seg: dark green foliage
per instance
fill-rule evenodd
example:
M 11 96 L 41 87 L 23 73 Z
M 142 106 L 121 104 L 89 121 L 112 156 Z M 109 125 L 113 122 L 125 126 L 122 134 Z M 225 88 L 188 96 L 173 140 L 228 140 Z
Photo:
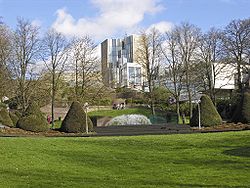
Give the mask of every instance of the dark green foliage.
M 18 104 L 16 100 L 15 101 L 15 97 L 14 99 L 10 99 L 9 104 L 8 104 L 10 109 L 14 109 L 17 110 L 18 108 Z
M 232 96 L 228 97 L 229 98 L 217 99 L 216 102 L 216 106 L 219 113 L 223 119 L 232 119 L 232 115 L 233 116 L 236 109 L 241 100 L 241 95 L 237 93 L 233 93 Z
M 37 132 L 41 132 L 48 131 L 49 129 L 49 124 L 48 124 L 46 119 L 43 115 L 38 106 L 36 103 L 33 103 L 29 105 L 25 112 L 23 117 L 19 119 L 17 123 L 17 127 L 18 127 L 25 130 L 30 131 Z
M 238 123 L 236 122 L 246 123 L 250 123 L 250 94 L 249 92 L 245 92 L 241 98 L 240 102 L 239 102 L 237 107 L 232 118 L 232 121 Z
M 74 133 L 81 132 L 85 132 L 86 130 L 86 115 L 84 111 L 79 102 L 73 102 L 71 105 L 69 110 L 67 114 L 62 123 L 61 130 L 61 131 L 66 132 L 70 132 Z M 93 131 L 93 124 L 89 117 L 88 118 L 88 125 L 89 131 Z
M 190 114 L 189 103 L 190 102 L 183 102 L 185 103 L 181 103 L 180 106 L 180 112 L 186 115 Z
M 164 110 L 168 110 L 169 108 L 168 109 L 169 104 L 167 99 L 170 97 L 170 93 L 169 90 L 164 87 L 156 87 L 154 88 L 152 93 L 154 98 L 155 104 L 155 106 L 159 108 L 160 109 Z
M 250 93 L 246 93 L 248 92 L 244 93 L 243 103 L 242 110 L 242 114 L 246 121 L 246 123 L 250 123 Z
M 212 101 L 207 95 L 203 95 L 201 98 L 200 106 L 201 118 L 201 125 L 206 127 L 219 125 L 222 124 L 222 119 L 218 112 L 217 111 Z M 194 112 L 192 119 L 191 117 L 190 125 L 193 126 L 198 126 L 198 109 L 197 106 Z
M 38 132 L 44 132 L 49 130 L 49 126 L 45 118 L 43 119 L 35 115 L 30 115 L 23 117 L 18 121 L 17 126 L 18 127 L 25 130 L 29 131 Z
M 0 111 L 0 123 L 7 126 L 11 127 L 15 126 L 14 125 L 10 117 L 9 113 L 6 108 L 1 108 Z
M 19 119 L 19 117 L 14 113 L 16 112 L 9 112 L 9 115 L 13 123 L 13 124 L 15 128 L 17 123 Z

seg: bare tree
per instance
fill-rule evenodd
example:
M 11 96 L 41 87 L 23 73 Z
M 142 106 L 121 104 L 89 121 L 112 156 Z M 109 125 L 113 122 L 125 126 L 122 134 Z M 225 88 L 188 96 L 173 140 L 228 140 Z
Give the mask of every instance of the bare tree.
M 177 27 L 172 31 L 175 32 L 176 37 L 180 55 L 180 60 L 183 65 L 185 76 L 183 81 L 184 81 L 188 97 L 189 103 L 190 119 L 192 116 L 192 89 L 193 85 L 192 81 L 193 71 L 192 73 L 193 64 L 195 61 L 195 52 L 197 49 L 200 37 L 200 29 L 193 25 L 188 23 L 183 23 L 179 26 L 175 26 Z
M 0 89 L 0 97 L 4 96 L 5 95 L 10 92 L 11 79 L 9 70 L 8 69 L 8 63 L 10 59 L 11 51 L 11 32 L 6 25 L 0 23 L 0 84 L 1 82 Z
M 234 20 L 228 24 L 224 30 L 223 35 L 223 47 L 228 56 L 229 57 L 231 62 L 236 65 L 235 66 L 237 71 L 237 82 L 238 88 L 240 92 L 243 92 L 244 84 L 242 81 L 242 72 L 249 72 L 250 42 L 250 19 L 246 19 L 244 20 Z
M 215 105 L 216 98 L 215 85 L 217 77 L 217 76 L 222 68 L 224 67 L 223 56 L 221 48 L 222 43 L 221 38 L 221 33 L 218 29 L 212 28 L 206 33 L 201 36 L 201 39 L 199 45 L 199 50 L 197 54 L 198 58 L 197 60 L 200 64 L 201 65 L 198 74 L 200 75 L 198 78 L 203 81 L 204 84 L 203 87 L 206 92 L 207 90 L 210 97 L 214 103 Z
M 28 80 L 32 79 L 30 73 L 30 66 L 35 63 L 38 57 L 39 50 L 40 50 L 38 33 L 39 29 L 38 27 L 32 25 L 29 21 L 22 19 L 18 19 L 17 22 L 17 27 L 15 33 L 14 31 L 13 44 L 13 55 L 11 65 L 13 75 L 17 81 L 18 83 L 17 90 L 17 94 L 21 108 L 22 112 L 24 112 L 27 105 L 29 101 L 28 100 L 28 90 L 30 86 L 31 81 L 30 83 Z
M 147 32 L 142 32 L 142 33 L 138 42 L 138 46 L 136 50 L 136 62 L 138 63 L 142 66 L 144 74 L 142 75 L 146 80 L 148 86 L 150 103 L 152 114 L 155 115 L 155 109 L 154 105 L 155 101 L 154 100 L 153 89 L 155 85 L 156 78 L 158 75 L 159 71 L 159 67 L 160 61 L 162 57 L 162 52 L 161 48 L 162 38 L 159 32 L 154 28 Z
M 182 88 L 182 85 L 184 74 L 182 61 L 180 61 L 180 52 L 179 52 L 176 33 L 172 31 L 165 33 L 165 38 L 164 42 L 162 46 L 163 53 L 166 60 L 167 65 L 166 74 L 166 78 L 167 88 L 174 97 L 175 99 L 176 108 L 176 112 L 178 116 L 178 120 L 180 117 L 180 96 Z
M 65 65 L 67 61 L 68 57 L 68 53 L 67 48 L 68 50 L 68 44 L 66 39 L 62 34 L 55 31 L 56 30 L 50 29 L 46 34 L 43 40 L 43 50 L 41 56 L 51 76 L 51 106 L 52 126 L 53 129 L 54 125 L 54 113 L 55 97 L 59 81 L 61 76 L 65 69 Z
M 88 36 L 84 36 L 84 37 L 73 40 L 72 44 L 71 45 L 71 59 L 74 69 L 75 85 L 74 83 L 75 91 L 75 96 L 77 100 L 85 98 L 88 93 L 88 89 L 93 86 L 97 84 L 96 83 L 100 82 L 100 78 L 98 70 L 98 66 L 99 60 L 96 51 L 97 46 L 96 45 L 92 39 Z

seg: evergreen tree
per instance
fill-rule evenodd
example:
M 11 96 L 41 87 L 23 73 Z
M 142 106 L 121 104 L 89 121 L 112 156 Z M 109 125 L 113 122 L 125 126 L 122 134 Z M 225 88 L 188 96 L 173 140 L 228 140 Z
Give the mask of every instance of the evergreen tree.
M 222 119 L 218 112 L 217 111 L 211 99 L 207 95 L 203 95 L 201 98 L 200 107 L 200 113 L 201 125 L 205 127 L 214 126 L 222 124 Z M 198 108 L 195 108 L 195 110 L 193 116 L 190 121 L 190 125 L 193 126 L 197 126 L 198 124 Z
M 62 123 L 61 130 L 61 131 L 66 132 L 74 132 L 72 133 L 85 132 L 86 130 L 86 115 L 84 111 L 79 102 L 73 102 L 71 105 L 69 110 L 67 114 Z M 89 117 L 87 117 L 88 119 L 87 118 L 88 127 L 89 131 L 93 131 L 93 124 Z

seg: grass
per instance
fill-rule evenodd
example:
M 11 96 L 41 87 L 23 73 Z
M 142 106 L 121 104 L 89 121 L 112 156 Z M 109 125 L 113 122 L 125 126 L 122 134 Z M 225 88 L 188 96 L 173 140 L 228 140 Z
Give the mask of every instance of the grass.
M 54 125 L 53 129 L 59 129 L 61 127 L 62 121 L 63 120 L 56 120 L 55 122 L 54 120 Z M 52 128 L 52 124 L 50 124 L 50 128 Z
M 190 117 L 189 116 L 185 116 L 185 117 L 184 121 L 185 120 L 184 124 L 190 124 Z M 181 116 L 178 121 L 178 124 L 183 124 L 183 121 Z
M 119 137 L 73 138 L 32 138 L 28 137 L 24 138 L 0 138 L 0 187 L 112 187 L 202 187 L 249 187 L 250 183 L 250 131 L 243 131 L 241 132 L 211 133 L 209 134 L 186 134 L 151 136 Z

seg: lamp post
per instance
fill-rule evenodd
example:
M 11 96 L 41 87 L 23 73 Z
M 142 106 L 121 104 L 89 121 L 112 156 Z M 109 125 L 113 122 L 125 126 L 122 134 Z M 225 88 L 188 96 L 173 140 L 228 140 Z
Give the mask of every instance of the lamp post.
M 89 104 L 86 102 L 85 104 L 84 102 L 85 114 L 85 119 L 86 123 L 85 121 L 86 125 L 86 134 L 88 134 L 88 118 L 87 117 L 89 116 L 87 116 Z

